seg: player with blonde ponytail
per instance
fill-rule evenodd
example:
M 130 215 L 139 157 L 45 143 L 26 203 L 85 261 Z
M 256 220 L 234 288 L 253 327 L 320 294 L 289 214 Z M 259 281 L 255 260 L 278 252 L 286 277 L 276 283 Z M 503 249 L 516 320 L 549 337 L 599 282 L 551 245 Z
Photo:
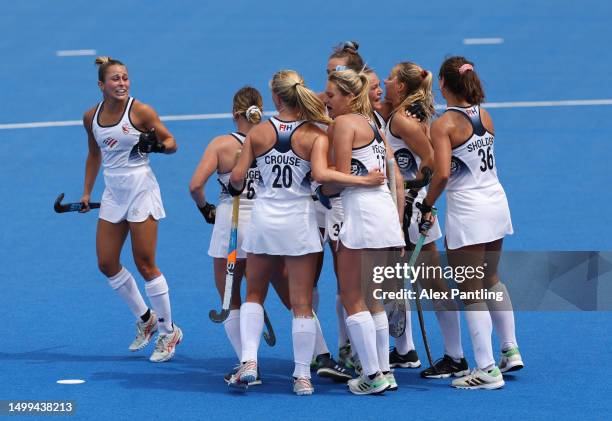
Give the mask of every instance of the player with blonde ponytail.
M 272 269 L 283 260 L 288 271 L 290 301 L 293 314 L 292 331 L 294 355 L 293 390 L 298 395 L 309 395 L 315 391 L 310 378 L 310 364 L 314 351 L 318 323 L 312 309 L 312 297 L 317 255 L 322 249 L 310 187 L 310 174 L 319 182 L 346 185 L 375 185 L 385 182 L 380 172 L 372 172 L 366 177 L 356 177 L 336 172 L 327 168 L 327 136 L 314 122 L 329 123 L 323 103 L 305 84 L 301 76 L 293 70 L 283 70 L 274 74 L 270 85 L 272 96 L 278 115 L 259 125 L 249 132 L 240 158 L 230 177 L 229 194 L 238 195 L 245 187 L 245 179 L 254 159 L 262 180 L 243 248 L 247 253 L 247 297 L 240 310 L 241 354 L 242 365 L 230 381 L 230 386 L 239 387 L 257 379 L 257 355 L 264 322 L 263 306 Z

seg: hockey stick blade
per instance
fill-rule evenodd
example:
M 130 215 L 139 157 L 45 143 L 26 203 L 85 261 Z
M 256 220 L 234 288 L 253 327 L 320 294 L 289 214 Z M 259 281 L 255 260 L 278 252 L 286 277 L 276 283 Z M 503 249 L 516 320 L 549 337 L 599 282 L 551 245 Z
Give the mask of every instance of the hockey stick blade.
M 263 335 L 264 339 L 269 346 L 271 347 L 275 346 L 276 342 L 276 336 L 269 318 L 267 313 L 264 309 L 264 322 L 268 332 L 264 332 Z
M 230 310 L 228 309 L 223 309 L 220 313 L 213 309 L 209 311 L 209 316 L 210 320 L 216 323 L 221 323 L 225 321 L 229 315 Z
M 59 213 L 74 212 L 78 212 L 84 209 L 83 203 L 79 202 L 67 203 L 63 204 L 61 203 L 64 197 L 64 193 L 61 193 L 56 199 L 54 204 L 54 208 L 55 212 Z M 90 202 L 88 207 L 91 209 L 95 209 L 100 208 L 100 203 Z

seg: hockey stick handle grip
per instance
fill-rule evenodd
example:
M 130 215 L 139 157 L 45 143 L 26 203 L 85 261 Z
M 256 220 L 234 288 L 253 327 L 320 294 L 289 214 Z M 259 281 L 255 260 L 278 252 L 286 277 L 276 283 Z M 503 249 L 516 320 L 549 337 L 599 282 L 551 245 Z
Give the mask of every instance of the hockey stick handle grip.
M 413 189 L 419 189 L 426 186 L 430 183 L 433 173 L 433 171 L 428 167 L 424 167 L 420 170 L 424 177 L 421 179 L 416 179 L 404 181 L 404 187 L 406 190 Z

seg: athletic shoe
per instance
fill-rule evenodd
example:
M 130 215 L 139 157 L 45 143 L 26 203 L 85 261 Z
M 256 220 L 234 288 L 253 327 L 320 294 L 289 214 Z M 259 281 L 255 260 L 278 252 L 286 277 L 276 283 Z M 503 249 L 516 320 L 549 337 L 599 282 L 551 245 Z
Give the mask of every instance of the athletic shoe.
M 502 373 L 516 371 L 521 370 L 524 366 L 518 347 L 516 346 L 502 352 L 502 354 L 499 366 L 499 368 Z
M 348 383 L 349 391 L 357 395 L 378 394 L 382 393 L 390 387 L 389 383 L 385 376 L 379 371 L 374 378 L 375 379 L 370 379 L 369 376 L 359 376 L 358 378 L 349 380 Z
M 175 348 L 181 341 L 183 337 L 182 330 L 177 326 L 173 324 L 173 330 L 171 333 L 165 334 L 160 333 L 157 338 L 155 349 L 150 357 L 150 361 L 158 363 L 170 360 L 175 354 Z
M 389 354 L 389 364 L 391 368 L 417 368 L 421 366 L 421 363 L 419 359 L 418 355 L 415 350 L 411 350 L 407 353 L 403 355 L 398 352 L 397 348 L 393 348 L 393 350 Z
M 224 374 L 224 379 L 227 384 L 229 385 L 232 380 L 232 377 L 236 375 L 240 367 L 240 363 L 230 372 L 225 375 Z M 248 383 L 248 386 L 252 386 L 261 385 L 262 383 L 259 368 L 257 368 L 257 377 L 255 381 Z
M 237 372 L 236 375 L 239 381 L 248 385 L 248 384 L 257 380 L 258 373 L 258 369 L 257 362 L 253 360 L 242 363 Z
M 486 372 L 480 369 L 475 369 L 468 375 L 452 381 L 452 386 L 456 388 L 469 389 L 485 389 L 489 390 L 498 389 L 504 386 L 505 382 L 499 369 L 496 365 L 493 369 Z
M 148 320 L 144 322 L 139 319 L 136 323 L 137 333 L 136 337 L 132 343 L 129 347 L 129 350 L 133 352 L 141 349 L 147 346 L 155 333 L 158 329 L 158 320 L 154 311 L 150 311 L 150 316 Z
M 312 395 L 314 391 L 314 388 L 310 379 L 305 377 L 295 378 L 294 376 L 293 390 L 295 394 L 299 396 L 304 395 Z
M 384 375 L 389 384 L 389 388 L 386 390 L 391 391 L 397 391 L 398 389 L 398 385 L 392 372 L 390 371 L 384 374 Z
M 464 357 L 458 362 L 446 354 L 442 358 L 437 360 L 434 364 L 434 366 L 420 372 L 421 377 L 426 378 L 447 378 L 452 375 L 456 377 L 466 376 L 470 373 L 467 361 Z
M 316 357 L 316 372 L 318 376 L 330 378 L 334 381 L 339 382 L 346 382 L 351 379 L 352 379 L 352 375 L 348 371 L 341 363 L 336 362 L 330 354 L 322 354 Z
M 345 345 L 340 347 L 339 349 L 338 358 L 338 362 L 342 364 L 346 367 L 350 369 L 351 368 L 353 368 L 353 362 L 351 356 L 351 347 L 350 343 L 346 343 Z

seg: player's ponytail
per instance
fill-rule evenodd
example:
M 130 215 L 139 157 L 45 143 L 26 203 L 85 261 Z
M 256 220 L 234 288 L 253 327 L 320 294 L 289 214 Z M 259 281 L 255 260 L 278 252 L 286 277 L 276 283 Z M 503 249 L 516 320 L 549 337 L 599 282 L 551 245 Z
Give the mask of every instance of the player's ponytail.
M 351 69 L 337 71 L 331 72 L 328 78 L 329 82 L 334 83 L 340 92 L 345 96 L 353 94 L 353 97 L 348 105 L 350 112 L 357 113 L 370 117 L 372 116 L 372 107 L 369 98 L 369 80 L 367 74 L 364 72 L 357 73 Z
M 305 86 L 303 78 L 296 72 L 292 70 L 281 70 L 273 75 L 270 85 L 272 91 L 287 106 L 296 110 L 300 119 L 327 124 L 331 123 L 331 119 L 326 115 L 325 106 L 321 99 L 312 91 Z
M 125 66 L 121 61 L 114 59 L 109 56 L 98 56 L 95 60 L 95 64 L 98 68 L 98 77 L 100 82 L 104 82 L 105 76 L 106 71 L 110 66 L 115 65 Z
M 405 113 L 411 105 L 416 102 L 420 102 L 425 114 L 426 120 L 430 120 L 435 113 L 433 91 L 432 93 L 433 81 L 433 77 L 432 73 L 411 62 L 401 62 L 393 68 L 393 73 L 399 83 L 405 84 L 405 92 L 402 93 L 403 98 L 400 104 L 395 111 Z
M 460 56 L 454 56 L 445 60 L 440 69 L 439 73 L 439 77 L 444 80 L 444 87 L 460 99 L 463 99 L 470 104 L 474 105 L 482 103 L 486 97 L 480 80 L 474 69 L 474 64 L 465 58 Z
M 263 102 L 262 97 L 258 90 L 250 86 L 246 86 L 237 91 L 233 98 L 233 112 L 234 116 L 244 115 L 248 122 L 255 125 L 261 121 L 263 114 Z

